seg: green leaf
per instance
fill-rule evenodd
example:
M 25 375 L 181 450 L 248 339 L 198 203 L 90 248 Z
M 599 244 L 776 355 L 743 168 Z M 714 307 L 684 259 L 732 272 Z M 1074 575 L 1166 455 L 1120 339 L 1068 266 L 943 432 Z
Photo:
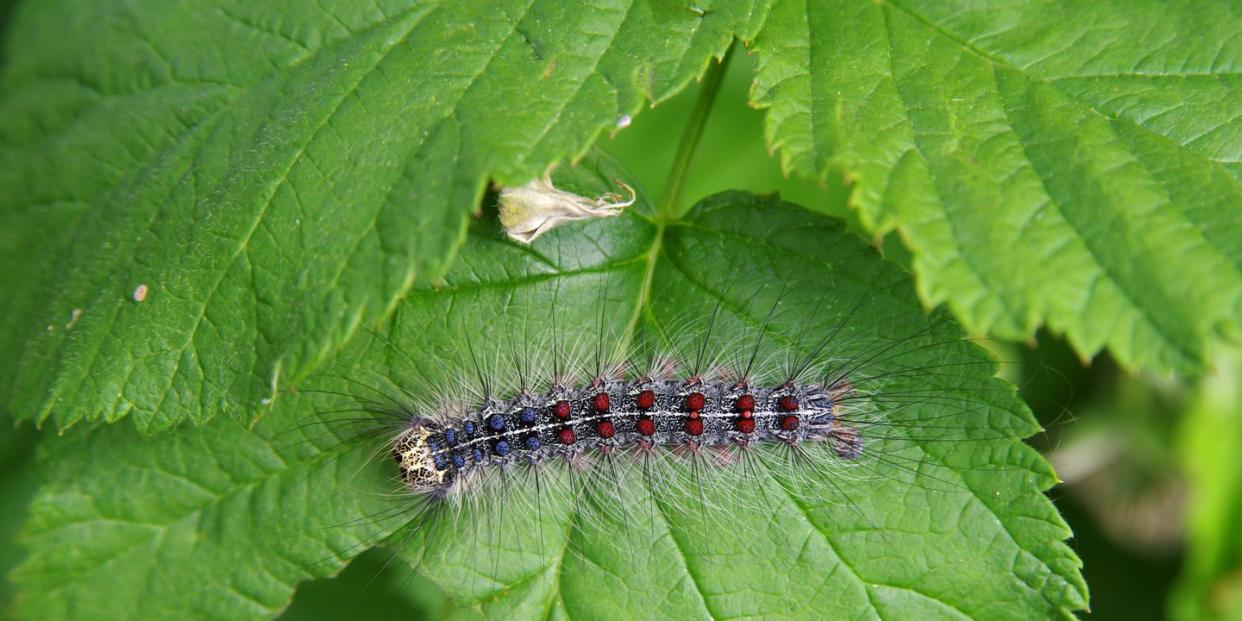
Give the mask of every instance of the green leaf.
M 415 514 L 413 499 L 390 495 L 392 467 L 387 459 L 373 459 L 365 475 L 341 489 L 343 473 L 357 471 L 355 457 L 384 449 L 382 432 L 338 459 L 335 426 L 311 423 L 281 432 L 321 404 L 307 387 L 379 399 L 385 378 L 419 398 L 434 398 L 444 379 L 460 381 L 474 351 L 484 366 L 512 367 L 509 353 L 519 340 L 544 344 L 553 315 L 567 342 L 593 342 L 600 329 L 611 338 L 690 320 L 699 326 L 719 308 L 717 327 L 724 335 L 761 326 L 777 295 L 784 310 L 772 317 L 764 332 L 780 351 L 807 351 L 806 336 L 847 319 L 843 343 L 892 342 L 894 335 L 918 333 L 902 363 L 905 389 L 937 395 L 901 412 L 900 429 L 921 431 L 904 442 L 874 434 L 867 445 L 879 458 L 842 472 L 806 471 L 794 477 L 786 464 L 755 462 L 759 470 L 721 468 L 720 475 L 694 480 L 718 502 L 704 513 L 694 490 L 643 478 L 637 465 L 622 465 L 616 490 L 589 501 L 578 497 L 549 472 L 536 502 L 504 502 L 485 516 L 467 511 L 458 521 L 436 513 L 413 535 L 399 530 L 392 544 L 458 602 L 499 618 L 905 617 L 1046 618 L 1086 607 L 1086 589 L 1065 539 L 1070 533 L 1042 492 L 1056 482 L 1048 463 L 1020 440 L 1038 428 L 1011 386 L 993 377 L 995 363 L 944 317 L 923 314 L 908 276 L 833 221 L 768 197 L 729 192 L 703 201 L 682 220 L 660 225 L 641 191 L 638 205 L 619 218 L 565 225 L 525 248 L 504 240 L 489 219 L 474 226 L 460 257 L 437 288 L 415 286 L 380 336 L 358 339 L 326 373 L 282 403 L 250 434 L 226 417 L 200 428 L 143 439 L 130 429 L 109 427 L 51 442 L 45 462 L 52 472 L 29 528 L 32 556 L 18 576 L 32 613 L 79 616 L 105 600 L 121 616 L 260 617 L 281 608 L 296 580 L 325 575 L 344 561 L 313 570 L 312 560 L 351 556 Z M 601 193 L 622 173 L 603 160 L 597 174 L 583 168 L 560 172 L 555 182 L 586 195 Z M 306 434 L 314 446 L 273 450 L 273 437 Z M 672 461 L 662 481 L 689 481 Z M 600 518 L 633 516 L 622 525 Z
M 1219 331 L 1238 336 L 1242 309 L 1242 121 L 1242 16 L 1227 3 L 1142 1 L 985 3 L 935 0 L 778 0 L 753 46 L 760 59 L 752 101 L 768 108 L 765 132 L 788 170 L 823 178 L 830 169 L 843 170 L 855 185 L 853 199 L 866 225 L 878 234 L 896 229 L 913 252 L 920 297 L 929 306 L 946 301 L 969 330 L 1015 340 L 1028 337 L 1043 323 L 1064 334 L 1084 357 L 1107 347 L 1125 366 L 1192 371 L 1202 367 L 1207 340 Z
M 752 37 L 766 10 L 744 2 L 701 3 L 698 10 L 661 2 L 614 1 L 580 5 L 553 0 L 478 2 L 242 2 L 211 0 L 172 4 L 156 0 L 119 4 L 62 0 L 22 3 L 11 24 L 6 65 L 0 80 L 0 260 L 4 289 L 0 399 L 21 416 L 68 425 L 131 415 L 144 433 L 225 413 L 248 422 L 262 403 L 316 367 L 359 329 L 387 314 L 415 280 L 438 277 L 457 250 L 489 176 L 508 184 L 525 182 L 561 158 L 581 155 L 599 134 L 648 100 L 660 101 L 680 89 L 737 35 Z M 140 285 L 148 288 L 145 302 L 131 300 Z
M 39 449 L 44 481 L 32 505 L 23 540 L 31 553 L 12 575 L 19 589 L 18 610 L 27 619 L 239 619 L 272 617 L 287 605 L 298 581 L 329 576 L 387 532 L 382 520 L 363 519 L 387 508 L 371 490 L 383 486 L 383 475 L 364 468 L 371 451 L 321 426 L 307 426 L 297 410 L 287 408 L 271 414 L 252 430 L 225 416 L 206 426 L 145 438 L 129 425 L 106 426 L 44 441 Z

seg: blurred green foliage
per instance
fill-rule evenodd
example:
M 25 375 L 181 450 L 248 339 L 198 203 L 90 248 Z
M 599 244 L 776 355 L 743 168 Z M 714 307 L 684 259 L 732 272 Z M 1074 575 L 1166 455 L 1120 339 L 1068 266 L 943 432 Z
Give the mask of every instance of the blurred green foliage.
M 768 156 L 762 133 L 763 112 L 747 105 L 747 95 L 754 70 L 754 58 L 740 48 L 734 53 L 709 121 L 698 147 L 692 170 L 681 198 L 683 211 L 699 199 L 726 190 L 745 190 L 761 194 L 779 192 L 783 199 L 829 214 L 849 218 L 856 215 L 846 207 L 847 189 L 839 176 L 833 176 L 823 185 L 797 178 L 787 178 L 781 173 L 778 160 Z M 601 140 L 600 146 L 620 159 L 652 196 L 660 196 L 663 192 L 678 144 L 672 137 L 679 135 L 686 123 L 695 101 L 696 89 L 689 89 L 667 102 L 644 112 L 633 121 L 633 125 Z
M 1204 618 L 1236 620 L 1242 619 L 1242 466 L 1238 463 L 1242 452 L 1242 351 L 1228 350 L 1215 358 L 1215 374 L 1207 379 L 1194 391 L 1183 416 L 1177 444 L 1178 453 L 1189 487 L 1186 515 L 1187 562 L 1174 597 L 1172 608 L 1175 618 L 1185 620 Z

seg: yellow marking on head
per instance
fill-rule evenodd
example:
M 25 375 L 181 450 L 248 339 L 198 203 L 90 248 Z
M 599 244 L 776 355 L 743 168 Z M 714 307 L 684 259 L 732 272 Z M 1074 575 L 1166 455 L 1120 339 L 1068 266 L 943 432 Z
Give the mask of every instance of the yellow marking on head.
M 419 492 L 436 490 L 443 486 L 446 472 L 437 469 L 427 442 L 431 433 L 424 427 L 413 427 L 401 433 L 394 442 L 393 453 L 398 465 L 403 482 L 414 491 Z

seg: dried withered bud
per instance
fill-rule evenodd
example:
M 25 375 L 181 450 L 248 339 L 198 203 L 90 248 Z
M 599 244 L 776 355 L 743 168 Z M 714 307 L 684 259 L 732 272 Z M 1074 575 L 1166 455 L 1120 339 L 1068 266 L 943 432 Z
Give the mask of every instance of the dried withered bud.
M 635 203 L 636 193 L 630 186 L 618 180 L 616 182 L 629 193 L 628 199 L 612 192 L 593 198 L 584 197 L 555 187 L 547 176 L 530 181 L 522 186 L 501 189 L 499 200 L 499 219 L 509 237 L 523 243 L 530 243 L 542 234 L 564 222 L 594 218 L 618 216 L 622 209 Z

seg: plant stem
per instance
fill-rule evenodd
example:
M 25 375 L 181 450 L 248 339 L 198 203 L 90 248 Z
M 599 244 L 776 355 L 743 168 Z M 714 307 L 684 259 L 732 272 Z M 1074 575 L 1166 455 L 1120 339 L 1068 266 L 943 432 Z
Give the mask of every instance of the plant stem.
M 658 204 L 657 214 L 665 221 L 680 217 L 687 209 L 680 207 L 680 201 L 695 153 L 736 44 L 730 45 L 720 62 L 710 65 L 702 79 L 699 93 L 693 110 L 683 131 L 666 186 Z

